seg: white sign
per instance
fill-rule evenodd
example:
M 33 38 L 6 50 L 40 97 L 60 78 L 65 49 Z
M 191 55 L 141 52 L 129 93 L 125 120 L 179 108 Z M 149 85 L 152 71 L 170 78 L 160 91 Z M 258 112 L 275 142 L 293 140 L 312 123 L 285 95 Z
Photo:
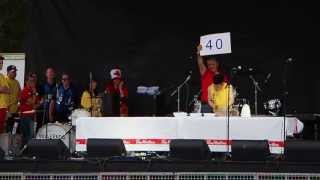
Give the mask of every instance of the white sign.
M 230 151 L 230 140 L 236 139 L 249 140 L 268 140 L 270 147 L 271 153 L 282 153 L 284 145 L 283 126 L 283 118 L 279 117 L 252 117 L 248 118 L 236 117 L 230 117 L 229 140 L 227 134 L 227 121 L 225 117 L 99 117 L 82 117 L 77 119 L 76 134 L 76 151 L 86 151 L 86 146 L 88 138 L 115 139 L 123 139 L 127 151 L 169 151 L 170 140 L 175 139 L 205 139 L 211 151 L 220 152 L 225 152 Z M 303 125 L 297 118 L 286 118 L 286 134 L 291 137 L 295 133 L 299 133 L 303 130 Z
M 0 72 L 1 73 L 4 75 L 8 74 L 7 73 L 7 67 L 10 65 L 14 65 L 16 66 L 18 71 L 17 72 L 17 76 L 16 78 L 19 82 L 22 89 L 24 85 L 25 73 L 25 54 L 23 53 L 4 53 L 2 54 L 1 54 L 5 59 L 3 63 L 3 68 Z
M 200 37 L 200 43 L 202 47 L 202 51 L 201 49 L 200 54 L 202 56 L 212 55 L 223 54 L 231 53 L 231 37 L 229 32 L 227 33 L 212 34 L 203 36 Z

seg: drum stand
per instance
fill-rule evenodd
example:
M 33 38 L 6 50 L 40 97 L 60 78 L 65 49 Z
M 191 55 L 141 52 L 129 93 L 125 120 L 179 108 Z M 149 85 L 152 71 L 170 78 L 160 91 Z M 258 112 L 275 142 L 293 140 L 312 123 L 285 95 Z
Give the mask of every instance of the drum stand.
M 69 150 L 71 153 L 71 146 L 72 148 L 71 143 L 71 132 L 74 128 L 74 126 L 71 126 L 71 127 L 64 135 L 59 138 L 60 140 L 64 139 L 67 134 L 69 134 Z

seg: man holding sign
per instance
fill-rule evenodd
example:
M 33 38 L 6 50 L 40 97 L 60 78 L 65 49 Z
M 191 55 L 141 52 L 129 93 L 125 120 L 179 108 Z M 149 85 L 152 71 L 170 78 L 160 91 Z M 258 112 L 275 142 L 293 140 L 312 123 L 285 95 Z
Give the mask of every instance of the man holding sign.
M 219 62 L 214 55 L 218 54 L 231 53 L 230 33 L 223 33 L 219 34 L 201 36 L 200 43 L 197 48 L 197 60 L 199 69 L 201 76 L 201 90 L 202 88 L 201 101 L 202 102 L 201 111 L 203 113 L 208 113 L 212 112 L 212 108 L 208 105 L 208 88 L 213 82 L 214 76 L 217 74 L 223 74 L 220 68 Z M 225 74 L 224 79 L 225 83 L 228 81 L 228 77 Z

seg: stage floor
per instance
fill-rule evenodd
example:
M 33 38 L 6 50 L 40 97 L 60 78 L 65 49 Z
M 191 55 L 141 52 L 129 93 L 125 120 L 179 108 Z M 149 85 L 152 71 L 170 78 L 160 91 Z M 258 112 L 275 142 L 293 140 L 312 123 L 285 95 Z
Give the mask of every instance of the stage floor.
M 284 173 L 320 173 L 320 163 L 293 163 L 276 161 L 264 162 L 236 162 L 226 161 L 222 162 L 218 161 L 170 161 L 166 160 L 134 161 L 127 161 L 89 160 L 72 160 L 60 161 L 38 160 L 4 160 L 0 162 L 0 172 L 16 172 L 49 173 L 79 173 L 102 172 L 261 172 Z

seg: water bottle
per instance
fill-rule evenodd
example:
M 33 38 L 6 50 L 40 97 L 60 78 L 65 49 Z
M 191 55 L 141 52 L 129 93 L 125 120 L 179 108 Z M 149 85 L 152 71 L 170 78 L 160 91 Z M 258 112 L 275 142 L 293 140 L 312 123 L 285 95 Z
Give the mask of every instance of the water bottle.
M 12 135 L 15 135 L 17 130 L 18 124 L 18 122 L 14 122 L 13 128 L 12 131 Z
M 192 112 L 197 113 L 201 113 L 201 101 L 198 100 L 198 96 L 195 95 L 194 98 L 194 111 Z

